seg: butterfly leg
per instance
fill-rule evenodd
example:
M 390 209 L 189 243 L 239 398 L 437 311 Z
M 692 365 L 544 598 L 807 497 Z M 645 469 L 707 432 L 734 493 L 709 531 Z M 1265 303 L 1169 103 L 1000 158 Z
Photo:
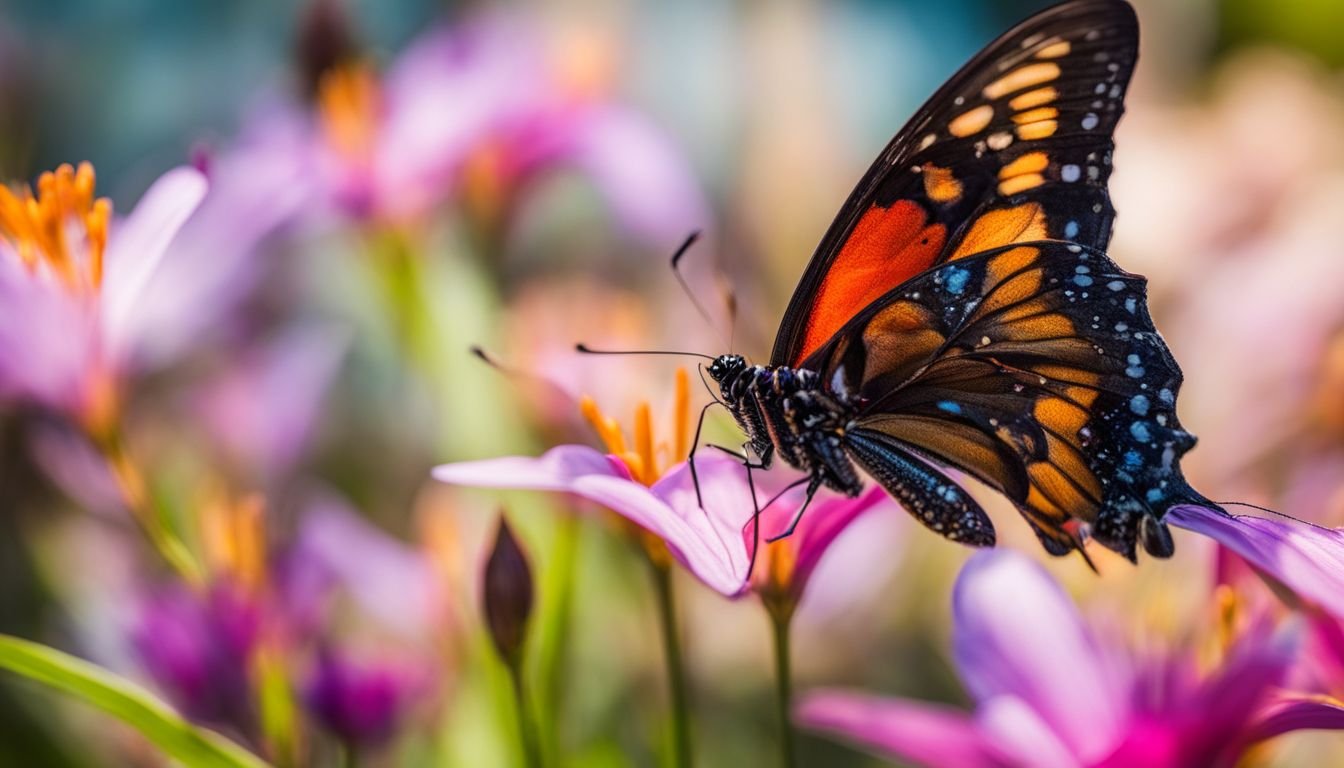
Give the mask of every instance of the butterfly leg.
M 804 502 L 795 514 L 786 530 L 766 539 L 766 543 L 773 543 L 792 535 L 821 485 L 823 480 L 818 476 L 807 478 L 808 485 Z
M 690 450 L 687 457 L 687 462 L 691 475 L 696 494 L 697 504 L 703 509 L 703 501 L 695 459 L 695 455 L 699 446 L 704 422 L 708 410 L 715 405 L 723 405 L 720 401 L 714 400 L 704 406 L 700 412 Z

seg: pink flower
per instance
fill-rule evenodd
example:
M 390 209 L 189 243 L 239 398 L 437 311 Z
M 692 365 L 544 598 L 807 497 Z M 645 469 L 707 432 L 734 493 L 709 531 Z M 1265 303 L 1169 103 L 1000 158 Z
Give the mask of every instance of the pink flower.
M 1279 520 L 1243 515 L 1230 515 L 1199 506 L 1183 505 L 1170 509 L 1165 519 L 1174 525 L 1212 538 L 1247 562 L 1258 572 L 1291 591 L 1309 605 L 1317 607 L 1339 619 L 1344 619 L 1344 531 L 1291 520 Z
M 610 73 L 592 63 L 604 58 L 588 48 L 556 52 L 542 32 L 516 15 L 480 14 L 454 26 L 433 29 L 411 43 L 382 74 L 361 60 L 343 62 L 325 71 L 318 84 L 316 108 L 311 116 L 289 107 L 268 116 L 266 127 L 291 156 L 304 158 L 335 212 L 358 219 L 385 222 L 415 221 L 446 201 L 461 205 L 491 227 L 505 223 L 526 184 L 553 170 L 574 171 L 593 184 L 620 227 L 660 249 L 671 249 L 689 230 L 705 226 L 708 209 L 691 172 L 670 138 L 642 114 L 619 104 L 606 93 Z
M 39 405 L 67 415 L 93 434 L 102 434 L 113 425 L 120 406 L 120 381 L 140 348 L 145 329 L 136 317 L 147 285 L 159 267 L 172 239 L 206 194 L 206 182 L 199 172 L 183 167 L 168 172 L 152 185 L 125 220 L 113 220 L 110 201 L 94 197 L 93 167 L 83 163 L 77 170 L 67 164 L 38 178 L 37 192 L 0 190 L 0 397 Z
M 755 542 L 752 523 L 754 505 L 743 466 L 735 459 L 709 454 L 698 455 L 696 463 L 705 508 L 699 508 L 688 465 L 679 462 L 649 487 L 636 481 L 623 461 L 586 446 L 568 445 L 554 448 L 538 458 L 516 457 L 443 465 L 434 469 L 434 478 L 446 483 L 501 488 L 518 488 L 571 493 L 611 509 L 666 542 L 674 558 L 709 587 L 727 596 L 737 596 L 749 588 L 798 598 L 825 549 L 848 524 L 886 498 L 878 489 L 855 500 L 822 491 L 793 535 L 763 550 L 756 574 L 748 584 L 748 567 Z M 797 508 L 797 496 L 787 495 L 762 513 L 761 540 L 782 528 Z M 781 485 L 777 473 L 757 473 L 759 502 L 769 499 L 769 488 Z
M 1252 745 L 1289 731 L 1312 728 L 1344 729 L 1344 707 L 1283 692 L 1279 688 L 1293 660 L 1295 645 L 1291 636 L 1273 632 L 1266 623 L 1250 627 L 1214 670 L 1202 675 L 1193 654 L 1172 652 L 1154 657 L 1131 653 L 1085 625 L 1066 595 L 1037 564 L 1006 549 L 974 554 L 959 577 L 954 594 L 954 656 L 963 681 L 978 705 L 973 713 L 921 702 L 826 690 L 808 695 L 797 710 L 797 718 L 808 727 L 833 733 L 900 759 L 936 766 L 1230 766 Z

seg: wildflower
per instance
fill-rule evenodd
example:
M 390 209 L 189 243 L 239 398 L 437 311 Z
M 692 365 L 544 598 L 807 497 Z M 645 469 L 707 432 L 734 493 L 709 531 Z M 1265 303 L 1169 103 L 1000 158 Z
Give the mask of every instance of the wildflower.
M 824 490 L 819 492 L 794 535 L 762 548 L 757 574 L 749 583 L 747 569 L 760 542 L 784 529 L 801 502 L 801 492 L 788 493 L 762 512 L 759 531 L 753 517 L 758 504 L 764 504 L 793 477 L 787 471 L 756 473 L 757 492 L 754 496 L 741 462 L 713 451 L 701 451 L 694 459 L 703 509 L 698 502 L 694 479 L 685 458 L 692 439 L 689 376 L 681 369 L 677 373 L 670 440 L 656 440 L 651 406 L 646 402 L 637 403 L 633 428 L 628 435 L 614 418 L 602 412 L 590 398 L 582 400 L 581 410 L 604 444 L 607 454 L 579 444 L 555 447 L 538 458 L 514 457 L 443 465 L 433 470 L 436 479 L 449 483 L 500 488 L 519 488 L 572 493 L 613 510 L 649 534 L 707 586 L 725 595 L 738 596 L 750 587 L 775 600 L 797 601 L 822 553 L 842 530 L 858 516 L 888 498 L 876 487 L 857 499 L 848 499 Z
M 415 674 L 387 661 L 355 660 L 325 647 L 318 654 L 317 660 L 304 688 L 305 704 L 324 727 L 339 737 L 344 744 L 357 748 L 378 746 L 392 737 L 420 687 Z
M 307 163 L 336 212 L 358 220 L 392 224 L 417 221 L 446 201 L 462 205 L 489 230 L 503 225 L 528 183 L 553 170 L 574 170 L 593 184 L 626 232 L 664 250 L 707 219 L 706 204 L 688 168 L 668 137 L 642 115 L 613 101 L 605 84 L 610 68 L 571 65 L 577 60 L 605 57 L 550 46 L 538 30 L 514 15 L 480 14 L 453 26 L 434 29 L 411 43 L 383 73 L 352 51 L 348 39 L 321 57 L 329 66 L 314 76 L 315 102 L 311 115 L 287 106 L 263 114 L 275 144 Z M 330 27 L 330 13 L 318 20 Z
M 194 170 L 181 168 L 168 172 L 152 185 L 131 215 L 122 221 L 114 220 L 110 201 L 95 196 L 93 167 L 86 163 L 76 168 L 66 165 L 39 177 L 36 189 L 0 189 L 0 307 L 6 318 L 0 324 L 0 396 L 40 405 L 68 416 L 95 438 L 106 438 L 116 423 L 122 400 L 121 378 L 136 348 L 135 312 L 173 237 L 207 192 L 204 178 Z
M 1344 708 L 1327 701 L 1288 693 L 1279 688 L 1293 661 L 1295 638 L 1262 622 L 1247 628 L 1213 669 L 1202 673 L 1193 655 L 1172 651 L 1163 656 L 1143 658 L 1087 628 L 1066 595 L 1041 568 L 1019 554 L 1002 549 L 975 554 L 960 575 L 954 593 L 954 656 L 963 681 L 978 704 L 973 714 L 920 702 L 830 691 L 812 693 L 798 706 L 797 717 L 805 726 L 840 735 L 888 755 L 926 765 L 1091 766 L 1138 766 L 1232 765 L 1251 746 L 1282 733 L 1307 728 L 1344 729 Z

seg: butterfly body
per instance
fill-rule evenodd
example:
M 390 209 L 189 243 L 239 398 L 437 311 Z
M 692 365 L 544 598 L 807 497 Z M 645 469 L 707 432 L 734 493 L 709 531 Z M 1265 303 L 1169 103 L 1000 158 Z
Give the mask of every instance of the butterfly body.
M 1116 127 L 1138 51 L 1138 20 L 1125 0 L 1073 0 L 1039 13 L 998 38 L 948 81 L 892 140 L 847 200 L 806 268 L 782 321 L 768 365 L 750 365 L 738 355 L 719 356 L 708 370 L 762 465 L 776 455 L 808 475 L 809 494 L 823 485 L 853 496 L 863 487 L 860 468 L 927 526 L 953 540 L 980 546 L 995 543 L 993 524 L 968 493 L 940 470 L 952 467 L 1002 493 L 1018 508 L 1049 553 L 1060 555 L 1079 548 L 1088 536 L 1133 560 L 1139 545 L 1156 557 L 1170 556 L 1173 542 L 1161 517 L 1176 503 L 1207 503 L 1183 478 L 1178 461 L 1196 442 L 1179 424 L 1174 407 L 1182 373 L 1148 316 L 1145 279 L 1122 270 L 1105 252 L 1115 218 L 1108 191 Z
M 748 365 L 739 355 L 723 355 L 708 370 L 719 386 L 723 400 L 748 438 L 748 444 L 762 467 L 769 468 L 775 455 L 791 466 L 809 474 L 814 488 L 823 485 L 853 498 L 862 492 L 863 482 L 844 450 L 844 438 L 858 412 L 846 391 L 830 391 L 824 388 L 816 371 L 779 366 Z

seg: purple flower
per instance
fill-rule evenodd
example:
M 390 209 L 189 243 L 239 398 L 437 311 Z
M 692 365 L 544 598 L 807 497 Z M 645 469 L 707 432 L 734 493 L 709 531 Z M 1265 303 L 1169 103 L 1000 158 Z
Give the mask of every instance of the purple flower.
M 83 163 L 78 170 L 66 165 L 39 177 L 36 192 L 0 190 L 0 396 L 40 405 L 69 416 L 92 434 L 102 435 L 114 424 L 120 404 L 120 379 L 139 349 L 145 328 L 136 319 L 148 285 L 160 265 L 172 239 L 206 194 L 205 179 L 189 167 L 171 170 L 154 183 L 125 220 L 113 220 L 110 201 L 94 197 L 93 167 Z
M 834 691 L 813 692 L 798 706 L 797 717 L 805 726 L 837 734 L 888 755 L 930 766 L 1230 766 L 1252 745 L 1282 733 L 1309 728 L 1344 729 L 1344 707 L 1285 693 L 1279 688 L 1294 658 L 1294 638 L 1262 623 L 1250 627 L 1213 670 L 1202 674 L 1193 654 L 1173 652 L 1144 656 L 1127 651 L 1083 623 L 1071 601 L 1040 567 L 1020 554 L 1002 550 L 974 554 L 959 577 L 954 594 L 954 655 L 962 680 L 978 705 L 972 714 L 937 705 Z
M 752 528 L 753 502 L 741 463 L 723 456 L 701 455 L 696 461 L 704 507 L 700 509 L 689 469 L 685 463 L 675 465 L 649 486 L 635 480 L 622 460 L 585 446 L 569 445 L 556 447 L 538 458 L 516 457 L 443 465 L 434 469 L 434 477 L 442 482 L 499 488 L 520 488 L 571 493 L 613 510 L 664 541 L 675 558 L 709 587 L 727 596 L 737 596 L 750 586 L 798 598 L 823 552 L 845 526 L 886 498 L 879 489 L 852 500 L 822 491 L 794 535 L 763 550 L 756 576 L 749 585 L 747 569 L 755 541 Z M 762 514 L 761 538 L 778 531 L 797 508 L 797 499 L 787 495 Z M 770 478 L 757 489 L 761 504 L 769 498 L 769 488 L 779 486 L 778 478 Z
M 1285 587 L 1309 605 L 1317 607 L 1338 619 L 1344 619 L 1344 531 L 1288 519 L 1280 520 L 1243 515 L 1230 515 L 1199 506 L 1185 505 L 1172 508 L 1165 517 L 1171 524 L 1207 536 L 1238 555 L 1264 576 Z
M 690 230 L 705 226 L 708 209 L 686 164 L 668 137 L 642 115 L 607 98 L 593 82 L 590 70 L 547 57 L 547 39 L 521 17 L 497 13 L 479 15 L 455 26 L 434 29 L 413 42 L 380 77 L 362 62 L 347 62 L 327 71 L 319 83 L 316 114 L 311 118 L 291 114 L 285 122 L 299 129 L 279 131 L 276 138 L 308 161 L 338 211 L 361 218 L 396 221 L 419 218 L 446 200 L 462 203 L 493 224 L 510 209 L 524 184 L 550 170 L 575 170 L 591 181 L 628 232 L 661 248 L 670 248 Z M 570 56 L 581 61 L 588 54 L 580 50 Z
M 412 674 L 393 664 L 364 661 L 356 662 L 329 649 L 322 649 L 304 689 L 304 699 L 308 708 L 322 725 L 336 735 L 346 744 L 364 747 L 376 746 L 391 738 L 414 698 L 416 690 L 422 687 Z
M 262 622 L 262 607 L 242 590 L 220 583 L 203 595 L 176 584 L 151 592 L 141 606 L 131 633 L 131 644 L 148 674 L 189 717 L 209 723 L 231 726 L 244 733 L 251 733 L 254 726 L 250 670 L 253 652 L 258 648 Z

